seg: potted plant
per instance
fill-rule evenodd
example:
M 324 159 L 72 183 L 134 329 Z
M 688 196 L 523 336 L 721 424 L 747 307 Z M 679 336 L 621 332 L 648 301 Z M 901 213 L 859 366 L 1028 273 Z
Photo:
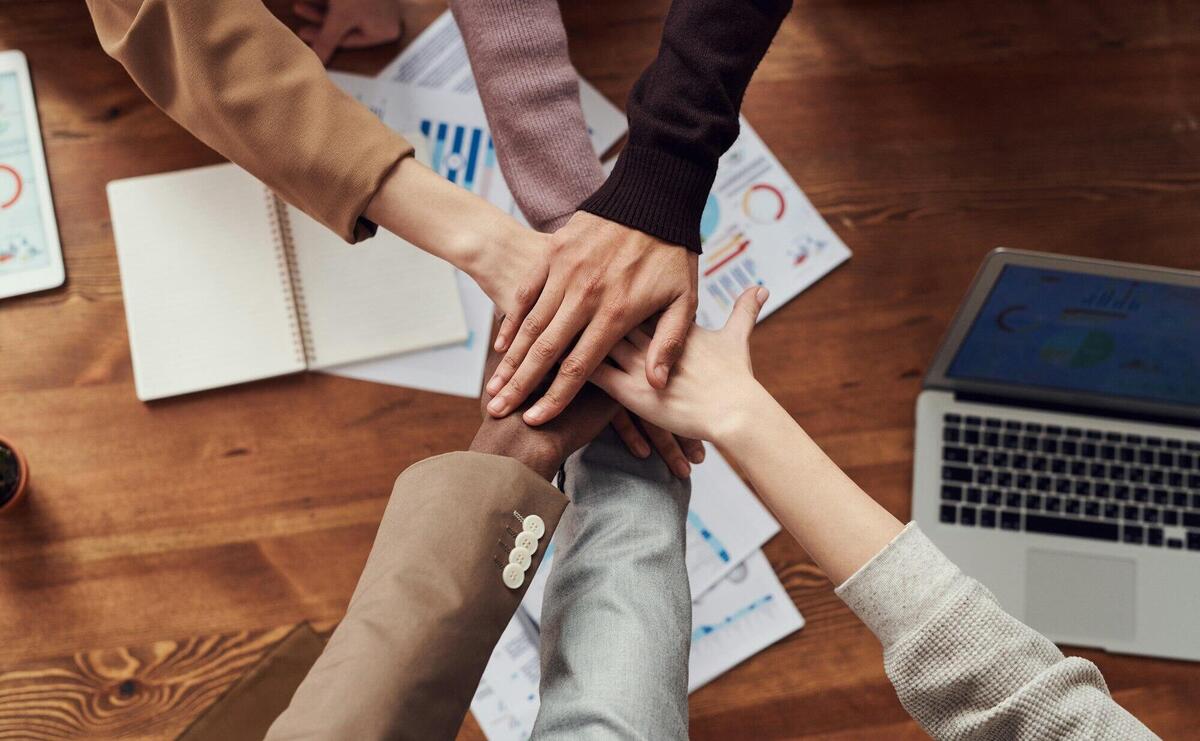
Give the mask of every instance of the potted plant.
M 0 436 L 0 513 L 13 507 L 19 502 L 26 492 L 28 480 L 28 464 L 25 458 L 12 442 Z

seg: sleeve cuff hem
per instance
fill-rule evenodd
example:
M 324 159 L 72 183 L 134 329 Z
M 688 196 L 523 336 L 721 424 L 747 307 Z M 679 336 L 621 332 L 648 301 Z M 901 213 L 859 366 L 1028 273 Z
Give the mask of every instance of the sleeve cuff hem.
M 643 232 L 667 242 L 681 245 L 694 252 L 701 253 L 700 220 L 716 174 L 716 163 L 701 165 L 649 147 L 629 145 L 621 153 L 612 173 L 596 192 L 581 204 L 580 209 Z
M 959 570 L 923 533 L 916 523 L 909 523 L 897 537 L 834 591 L 879 639 L 885 648 L 893 644 L 932 615 L 953 590 L 957 581 L 965 578 Z

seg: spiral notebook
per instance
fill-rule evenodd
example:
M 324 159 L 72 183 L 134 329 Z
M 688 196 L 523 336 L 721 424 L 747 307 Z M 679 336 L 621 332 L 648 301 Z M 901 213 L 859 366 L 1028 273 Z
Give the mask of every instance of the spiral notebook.
M 299 210 L 282 202 L 262 183 L 236 165 L 226 164 L 109 182 L 107 189 L 122 283 L 137 396 L 144 401 L 463 341 L 468 335 L 453 268 L 382 229 L 375 238 L 351 246 Z

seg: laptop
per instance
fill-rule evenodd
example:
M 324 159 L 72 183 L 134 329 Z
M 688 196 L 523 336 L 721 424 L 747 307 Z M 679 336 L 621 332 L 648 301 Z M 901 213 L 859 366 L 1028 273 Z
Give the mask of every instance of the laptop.
M 927 535 L 966 573 L 990 588 L 1005 609 L 1057 642 L 1143 655 L 1200 660 L 1200 273 L 997 248 L 987 256 L 937 353 L 917 402 L 913 516 Z

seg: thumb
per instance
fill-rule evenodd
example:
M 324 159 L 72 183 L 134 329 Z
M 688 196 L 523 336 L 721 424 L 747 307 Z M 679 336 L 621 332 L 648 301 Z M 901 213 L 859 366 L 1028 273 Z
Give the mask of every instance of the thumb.
M 754 288 L 749 288 L 740 295 L 735 304 L 732 312 L 725 325 L 723 332 L 730 332 L 742 339 L 748 339 L 757 321 L 759 314 L 769 295 L 769 290 L 762 286 Z
M 695 318 L 695 309 L 691 295 L 684 295 L 676 299 L 663 313 L 659 319 L 646 356 L 646 377 L 651 386 L 658 389 L 665 388 L 672 368 L 682 355 L 686 339 Z

